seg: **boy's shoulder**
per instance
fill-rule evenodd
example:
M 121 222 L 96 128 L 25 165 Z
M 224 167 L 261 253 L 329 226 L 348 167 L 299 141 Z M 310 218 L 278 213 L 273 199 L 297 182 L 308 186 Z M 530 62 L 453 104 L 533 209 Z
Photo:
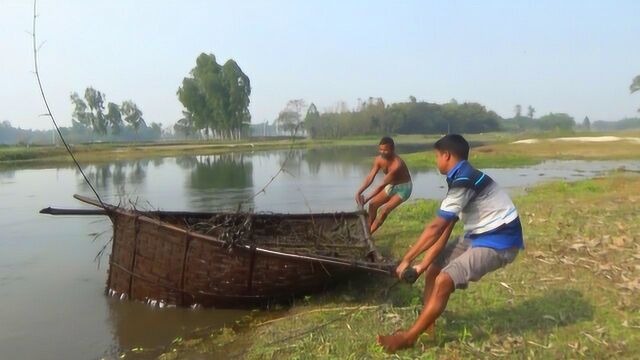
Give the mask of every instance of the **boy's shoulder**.
M 492 179 L 482 171 L 479 170 L 472 166 L 468 161 L 464 161 L 454 173 L 447 177 L 447 182 L 450 188 L 469 188 L 478 191 L 482 190 L 489 185 L 493 183 L 493 179 Z

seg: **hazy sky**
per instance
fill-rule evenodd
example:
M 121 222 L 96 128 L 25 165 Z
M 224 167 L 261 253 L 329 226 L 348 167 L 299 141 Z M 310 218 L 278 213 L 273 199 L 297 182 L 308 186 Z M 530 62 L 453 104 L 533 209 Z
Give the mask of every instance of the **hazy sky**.
M 640 94 L 630 95 L 628 89 L 632 78 L 640 73 L 640 1 L 295 1 L 143 1 L 39 0 L 38 37 L 45 43 L 40 52 L 40 71 L 54 114 L 62 125 L 70 125 L 71 105 L 68 94 L 92 86 L 106 94 L 108 101 L 119 103 L 130 98 L 139 105 L 147 122 L 160 122 L 167 127 L 180 118 L 182 109 L 175 92 L 201 52 L 214 53 L 221 63 L 233 57 L 252 81 L 251 110 L 254 123 L 274 119 L 289 99 L 300 98 L 315 103 L 321 111 L 344 99 L 352 108 L 359 98 L 382 97 L 387 103 L 407 100 L 409 94 L 430 102 L 445 102 L 451 99 L 480 102 L 505 117 L 512 116 L 515 104 L 534 105 L 539 116 L 551 112 L 567 112 L 580 121 L 587 115 L 593 120 L 615 120 L 627 116 L 637 116 Z M 33 64 L 31 42 L 32 2 L 28 0 L 0 0 L 0 119 L 24 128 L 50 128 L 50 120 L 37 116 L 44 111 L 32 71 Z

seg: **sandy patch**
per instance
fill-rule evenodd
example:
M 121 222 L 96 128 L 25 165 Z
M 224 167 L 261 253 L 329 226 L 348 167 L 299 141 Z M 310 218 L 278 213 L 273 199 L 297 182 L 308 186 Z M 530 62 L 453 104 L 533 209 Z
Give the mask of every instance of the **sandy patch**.
M 511 143 L 513 144 L 532 144 L 537 143 L 541 140 L 537 139 L 523 139 L 525 140 L 521 140 L 513 142 Z
M 626 141 L 636 143 L 640 143 L 640 137 L 628 137 L 606 136 L 595 136 L 593 137 L 572 137 L 552 138 L 546 140 L 553 142 L 559 141 L 564 142 L 603 142 Z M 540 142 L 540 139 L 526 139 L 513 142 L 513 144 L 531 144 Z

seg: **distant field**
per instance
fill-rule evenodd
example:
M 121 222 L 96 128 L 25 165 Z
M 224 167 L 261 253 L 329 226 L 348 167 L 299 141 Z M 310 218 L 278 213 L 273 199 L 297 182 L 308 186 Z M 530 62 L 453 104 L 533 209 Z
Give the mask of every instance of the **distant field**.
M 631 159 L 640 158 L 640 143 L 622 142 L 592 143 L 566 142 L 551 142 L 550 135 L 564 136 L 568 134 L 541 133 L 519 134 L 495 133 L 464 135 L 470 142 L 484 144 L 471 150 L 471 161 L 478 167 L 514 167 L 534 164 L 547 159 Z M 361 137 L 334 140 L 284 139 L 275 140 L 257 139 L 228 142 L 212 142 L 196 141 L 192 142 L 150 143 L 104 143 L 72 146 L 72 150 L 80 161 L 98 162 L 119 159 L 132 159 L 186 155 L 206 155 L 233 152 L 286 149 L 290 147 L 304 148 L 350 146 L 378 146 L 379 136 L 365 136 Z M 43 146 L 20 147 L 16 146 L 0 146 L 0 167 L 23 167 L 71 163 L 71 158 L 63 147 Z M 434 168 L 433 155 L 430 150 L 420 153 L 400 154 L 410 167 L 414 169 Z M 393 138 L 397 144 L 424 144 L 428 149 L 441 135 L 400 135 Z M 571 136 L 592 136 L 611 135 L 629 137 L 640 137 L 640 132 L 599 133 L 576 133 Z M 515 141 L 530 138 L 542 139 L 537 144 L 511 144 Z
M 535 138 L 537 142 L 527 143 L 514 143 L 514 138 L 488 145 L 472 148 L 470 154 L 470 162 L 478 168 L 504 168 L 524 166 L 536 164 L 546 160 L 554 159 L 563 160 L 605 160 L 640 159 L 640 137 L 635 137 L 635 133 L 625 133 L 624 135 L 616 134 L 616 136 L 634 138 L 629 140 L 598 142 L 576 141 L 560 141 L 549 138 Z M 420 169 L 435 168 L 434 155 L 433 150 L 424 152 L 400 155 L 411 169 Z

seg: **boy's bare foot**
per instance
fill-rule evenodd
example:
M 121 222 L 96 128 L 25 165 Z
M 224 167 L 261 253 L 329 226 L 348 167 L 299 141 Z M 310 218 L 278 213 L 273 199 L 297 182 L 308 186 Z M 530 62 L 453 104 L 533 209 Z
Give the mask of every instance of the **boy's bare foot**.
M 396 352 L 398 350 L 413 347 L 415 341 L 412 341 L 404 331 L 397 331 L 391 335 L 378 335 L 376 338 L 377 343 L 383 347 L 386 352 L 391 354 Z

